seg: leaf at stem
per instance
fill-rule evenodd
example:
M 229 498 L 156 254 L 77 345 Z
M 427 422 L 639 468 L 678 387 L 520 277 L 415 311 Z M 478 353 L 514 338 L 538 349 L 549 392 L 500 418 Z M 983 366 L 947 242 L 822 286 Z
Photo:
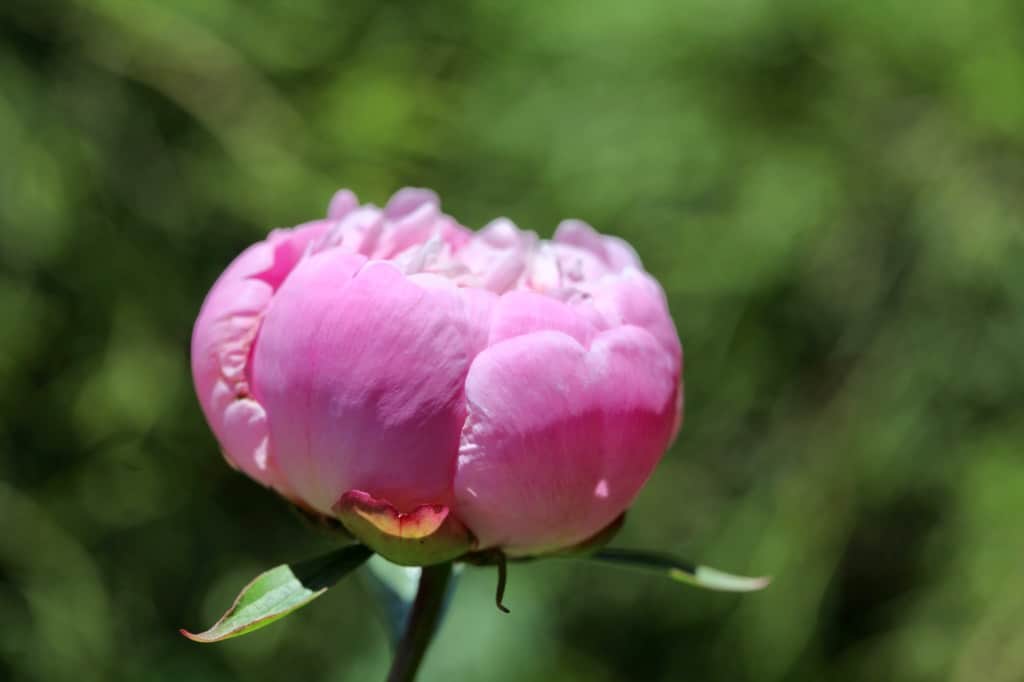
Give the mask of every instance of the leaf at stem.
M 204 632 L 196 634 L 182 629 L 181 634 L 194 641 L 205 643 L 216 642 L 242 635 L 261 628 L 285 616 L 320 596 L 328 589 L 367 560 L 374 552 L 363 545 L 355 544 L 341 548 L 326 555 L 298 563 L 281 565 L 261 574 L 243 589 L 229 610 L 210 628 Z
M 588 555 L 577 557 L 581 559 L 606 563 L 658 573 L 676 581 L 711 590 L 734 592 L 749 592 L 763 589 L 771 582 L 769 577 L 745 577 L 724 572 L 711 567 L 695 564 L 664 553 L 606 548 Z

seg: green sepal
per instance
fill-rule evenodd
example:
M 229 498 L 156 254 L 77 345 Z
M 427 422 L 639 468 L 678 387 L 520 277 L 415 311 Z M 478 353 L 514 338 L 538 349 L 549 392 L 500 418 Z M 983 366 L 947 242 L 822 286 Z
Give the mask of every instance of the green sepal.
M 362 542 L 392 563 L 407 566 L 424 566 L 448 562 L 463 556 L 475 547 L 475 538 L 445 505 L 423 505 L 409 512 L 399 512 L 388 501 L 376 498 L 362 491 L 353 490 L 345 493 L 333 507 L 335 513 L 348 530 Z

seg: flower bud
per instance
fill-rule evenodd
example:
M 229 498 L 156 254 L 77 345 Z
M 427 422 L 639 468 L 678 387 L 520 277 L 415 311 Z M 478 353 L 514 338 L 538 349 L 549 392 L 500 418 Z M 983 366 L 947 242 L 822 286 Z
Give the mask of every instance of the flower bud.
M 631 503 L 679 428 L 682 402 L 682 352 L 660 285 L 644 271 L 634 250 L 622 240 L 600 235 L 582 221 L 564 221 L 549 242 L 500 218 L 474 234 L 441 211 L 438 196 L 424 189 L 403 189 L 383 209 L 362 205 L 346 190 L 333 197 L 327 219 L 275 232 L 242 253 L 217 280 L 201 308 L 192 339 L 192 368 L 197 393 L 205 415 L 230 464 L 307 510 L 336 518 L 371 548 L 399 563 L 428 565 L 473 551 L 499 550 L 511 556 L 539 555 L 582 543 L 613 523 Z

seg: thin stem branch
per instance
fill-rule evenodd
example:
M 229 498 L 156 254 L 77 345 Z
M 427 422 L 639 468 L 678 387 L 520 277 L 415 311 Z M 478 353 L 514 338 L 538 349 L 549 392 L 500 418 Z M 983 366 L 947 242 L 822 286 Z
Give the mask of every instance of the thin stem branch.
M 498 581 L 496 590 L 495 601 L 497 608 L 504 613 L 508 614 L 510 611 L 503 603 L 507 580 L 507 561 L 504 553 L 499 551 L 497 555 L 497 559 Z
M 422 568 L 418 591 L 407 620 L 405 632 L 398 644 L 387 682 L 410 682 L 414 680 L 427 648 L 431 641 L 439 622 L 448 583 L 451 577 L 452 569 L 451 562 Z

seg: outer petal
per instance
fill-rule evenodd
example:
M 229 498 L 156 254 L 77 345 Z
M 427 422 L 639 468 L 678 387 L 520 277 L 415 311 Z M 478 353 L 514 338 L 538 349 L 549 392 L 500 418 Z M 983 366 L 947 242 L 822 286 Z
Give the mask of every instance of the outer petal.
M 489 340 L 489 345 L 494 345 L 504 340 L 538 331 L 558 331 L 568 335 L 583 345 L 588 345 L 597 333 L 597 328 L 569 305 L 553 298 L 536 293 L 521 291 L 512 291 L 500 297 L 493 317 Z
M 588 350 L 572 338 L 557 332 L 540 332 L 510 339 L 483 352 L 472 365 L 465 390 L 470 412 L 463 433 L 455 481 L 456 513 L 477 536 L 481 548 L 501 545 L 511 556 L 537 553 L 577 544 L 603 529 L 629 506 L 669 442 L 677 415 L 678 369 L 670 354 L 646 331 L 636 327 L 625 327 L 600 334 Z
M 584 287 L 588 296 L 572 298 L 570 305 L 599 329 L 608 329 L 628 324 L 641 327 L 649 331 L 674 358 L 678 365 L 682 360 L 682 351 L 678 336 L 669 311 L 665 295 L 659 284 L 648 273 L 629 267 L 617 275 L 607 276 Z
M 466 340 L 471 359 L 487 347 L 494 311 L 500 299 L 496 294 L 486 290 L 466 288 L 459 288 L 458 291 L 463 301 L 465 308 L 467 332 Z
M 328 229 L 326 221 L 305 224 L 293 230 L 275 230 L 266 240 L 251 246 L 236 258 L 215 283 L 203 304 L 193 331 L 191 354 L 193 375 L 196 391 L 205 416 L 229 461 L 259 482 L 282 489 L 270 466 L 267 445 L 266 411 L 251 396 L 249 365 L 250 351 L 264 313 L 276 288 L 284 281 L 304 253 L 308 244 Z
M 328 515 L 343 493 L 355 488 L 387 501 L 402 513 L 424 504 L 448 504 L 460 430 L 465 416 L 463 389 L 469 363 L 465 307 L 454 288 L 417 286 L 390 264 L 372 261 L 365 265 L 361 256 L 332 250 L 309 257 L 293 272 L 269 308 L 254 355 L 254 392 L 270 415 L 271 443 L 281 469 L 294 491 L 310 506 Z

